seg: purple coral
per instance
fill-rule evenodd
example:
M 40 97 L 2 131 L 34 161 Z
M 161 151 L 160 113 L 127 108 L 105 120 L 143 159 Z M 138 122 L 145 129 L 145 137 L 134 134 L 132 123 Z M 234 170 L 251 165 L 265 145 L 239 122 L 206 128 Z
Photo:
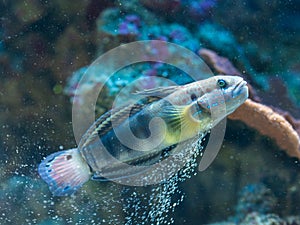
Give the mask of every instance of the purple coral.
M 186 35 L 182 30 L 176 29 L 172 31 L 169 36 L 170 36 L 171 39 L 177 41 L 181 42 L 182 41 L 186 41 L 187 36 Z
M 128 15 L 125 17 L 125 21 L 131 22 L 132 23 L 138 26 L 140 26 L 141 22 L 139 17 L 137 15 L 131 14 L 132 15 Z
M 122 35 L 138 35 L 139 33 L 139 27 L 141 26 L 141 22 L 140 18 L 136 15 L 132 15 L 134 14 L 130 15 L 127 15 L 124 19 L 119 25 L 118 29 L 118 33 Z
M 200 19 L 206 16 L 212 8 L 216 6 L 217 2 L 217 0 L 204 0 L 202 1 L 194 1 L 190 2 L 189 8 L 189 12 L 191 16 L 195 19 Z

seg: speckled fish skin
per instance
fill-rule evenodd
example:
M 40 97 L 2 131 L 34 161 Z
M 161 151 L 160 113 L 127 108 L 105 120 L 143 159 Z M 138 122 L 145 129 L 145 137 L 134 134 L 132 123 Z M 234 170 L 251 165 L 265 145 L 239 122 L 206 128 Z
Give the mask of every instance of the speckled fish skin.
M 112 165 L 112 163 L 106 155 L 106 151 L 119 161 L 134 165 L 148 165 L 157 162 L 162 151 L 170 146 L 189 139 L 195 136 L 199 133 L 204 133 L 210 129 L 227 115 L 231 113 L 247 99 L 248 95 L 248 90 L 245 82 L 242 78 L 235 76 L 216 76 L 211 78 L 182 86 L 169 87 L 166 89 L 167 93 L 164 93 L 164 88 L 160 88 L 150 91 L 139 93 L 146 96 L 159 95 L 164 98 L 145 105 L 141 110 L 126 120 L 113 130 L 108 131 L 105 135 L 100 136 L 101 141 L 105 148 L 105 151 L 102 151 L 103 147 L 99 147 L 99 139 L 95 138 L 92 143 L 87 144 L 81 150 L 83 156 L 94 172 L 105 175 L 105 167 L 111 168 L 118 167 L 118 165 Z M 124 128 L 129 123 L 133 134 L 139 138 L 146 138 L 150 136 L 149 125 L 150 121 L 156 117 L 160 117 L 166 122 L 167 128 L 163 142 L 157 147 L 149 151 L 138 151 L 128 148 L 119 141 L 115 134 L 115 130 L 121 133 L 123 129 L 127 132 Z M 173 114 L 168 114 L 169 109 L 176 109 L 177 106 L 184 110 L 185 108 L 194 106 L 195 112 L 199 107 L 201 103 L 202 112 L 199 118 L 190 117 L 185 120 L 185 126 L 182 125 L 182 121 L 180 121 L 181 125 L 176 127 L 172 124 Z M 211 102 L 214 103 L 225 100 L 226 108 L 227 112 L 220 118 L 216 121 L 212 121 L 210 114 L 209 105 L 206 95 L 209 97 Z M 227 83 L 225 88 L 221 88 L 217 85 L 219 80 L 223 80 Z M 157 133 L 163 133 L 159 128 Z M 126 136 L 125 132 L 122 136 Z
M 217 76 L 182 86 L 165 87 L 148 90 L 137 93 L 146 97 L 137 103 L 109 111 L 103 115 L 90 127 L 82 138 L 77 148 L 56 152 L 46 157 L 39 165 L 38 172 L 48 185 L 51 192 L 57 196 L 70 195 L 77 191 L 80 187 L 92 177 L 99 180 L 111 180 L 124 179 L 124 177 L 137 175 L 139 171 L 135 169 L 143 165 L 152 165 L 160 161 L 164 152 L 172 152 L 176 144 L 187 141 L 200 133 L 204 134 L 243 103 L 248 97 L 248 89 L 244 80 L 237 76 Z M 156 137 L 150 140 L 162 140 L 155 147 L 151 148 L 152 141 L 144 145 L 138 141 L 151 137 Z M 161 118 L 165 123 L 154 122 L 155 131 L 150 132 L 149 125 L 156 118 Z M 129 140 L 133 146 L 127 147 L 119 141 L 120 135 Z M 129 138 L 128 126 L 137 140 Z M 123 168 L 127 164 L 136 166 Z

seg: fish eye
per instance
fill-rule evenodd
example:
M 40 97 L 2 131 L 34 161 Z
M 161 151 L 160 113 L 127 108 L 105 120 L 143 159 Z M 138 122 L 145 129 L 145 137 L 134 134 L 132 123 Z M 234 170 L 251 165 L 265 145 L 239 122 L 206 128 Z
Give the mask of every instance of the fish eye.
M 191 94 L 191 100 L 193 101 L 197 100 L 197 98 L 196 94 L 192 93 L 194 94 Z
M 227 85 L 226 81 L 222 79 L 219 79 L 217 82 L 218 86 L 221 88 L 225 88 Z

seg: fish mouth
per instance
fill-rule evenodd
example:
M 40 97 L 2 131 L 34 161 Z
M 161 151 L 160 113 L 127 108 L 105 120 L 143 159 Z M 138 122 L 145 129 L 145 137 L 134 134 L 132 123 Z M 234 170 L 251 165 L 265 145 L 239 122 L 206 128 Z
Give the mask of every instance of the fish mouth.
M 247 85 L 246 87 L 247 83 L 245 80 L 241 80 L 234 88 L 232 91 L 232 97 L 235 98 L 239 96 L 243 90 L 248 90 Z

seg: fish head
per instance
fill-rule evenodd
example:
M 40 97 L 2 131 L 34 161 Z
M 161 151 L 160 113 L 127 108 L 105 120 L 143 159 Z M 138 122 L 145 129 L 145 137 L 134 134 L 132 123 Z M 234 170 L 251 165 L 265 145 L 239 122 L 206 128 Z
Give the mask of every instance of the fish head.
M 219 91 L 223 96 L 225 103 L 226 107 L 227 115 L 231 113 L 236 109 L 242 104 L 245 102 L 248 97 L 248 90 L 247 83 L 242 77 L 236 76 L 225 76 L 219 75 L 221 76 L 214 76 L 215 80 L 216 90 L 220 90 Z
M 234 111 L 242 104 L 243 104 L 248 97 L 248 90 L 247 83 L 242 77 L 236 76 L 222 75 L 218 75 L 205 80 L 199 84 L 201 87 L 202 94 L 194 103 L 200 111 L 201 112 L 209 112 L 212 116 L 216 115 L 215 116 L 216 123 Z

